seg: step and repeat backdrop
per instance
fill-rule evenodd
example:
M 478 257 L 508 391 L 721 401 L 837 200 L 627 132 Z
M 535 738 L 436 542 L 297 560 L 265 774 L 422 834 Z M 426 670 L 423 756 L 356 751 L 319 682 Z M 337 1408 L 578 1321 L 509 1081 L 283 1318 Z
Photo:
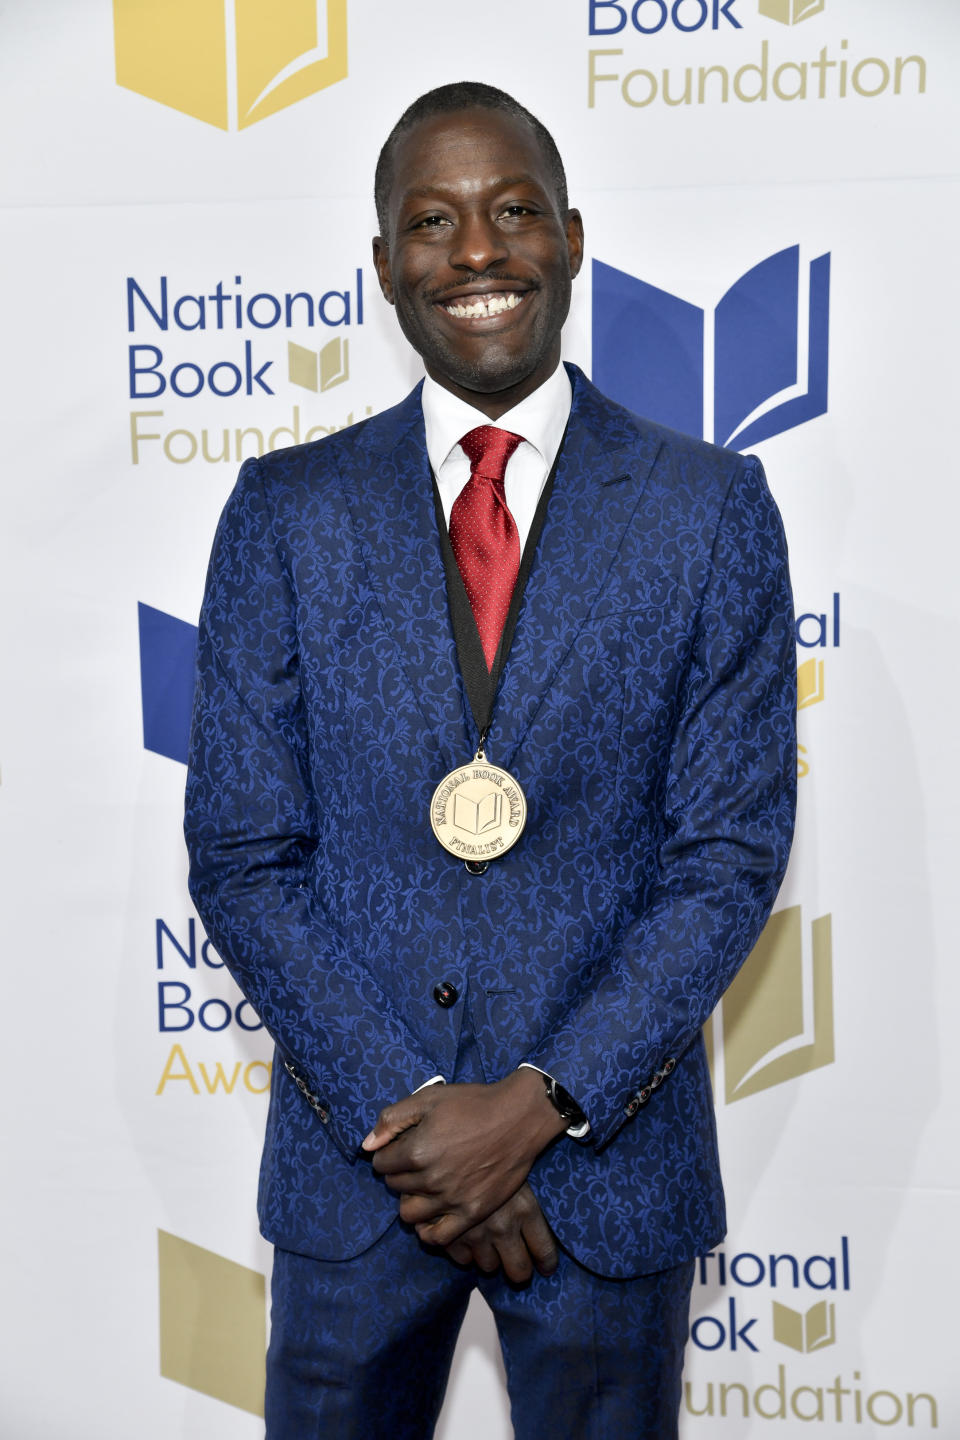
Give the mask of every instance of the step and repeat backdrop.
M 682 1420 L 684 1438 L 960 1433 L 956 1351 L 959 1045 L 955 925 L 957 640 L 955 455 L 960 11 L 952 0 L 498 0 L 470 13 L 428 0 L 11 0 L 2 13 L 2 567 L 3 691 L 0 739 L 4 967 L 1 1434 L 11 1440 L 253 1440 L 260 1434 L 270 1252 L 255 1232 L 256 1175 L 271 1072 L 271 1045 L 190 907 L 180 826 L 195 627 L 213 529 L 242 457 L 333 432 L 399 399 L 420 376 L 370 267 L 371 177 L 381 139 L 413 96 L 453 78 L 485 79 L 513 92 L 555 131 L 589 243 L 564 346 L 606 392 L 646 415 L 762 457 L 790 537 L 797 610 L 800 802 L 798 838 L 788 877 L 762 940 L 707 1027 L 731 1221 L 726 1243 L 698 1263 Z M 469 1312 L 439 1432 L 443 1440 L 505 1440 L 511 1433 L 492 1323 L 479 1306 Z

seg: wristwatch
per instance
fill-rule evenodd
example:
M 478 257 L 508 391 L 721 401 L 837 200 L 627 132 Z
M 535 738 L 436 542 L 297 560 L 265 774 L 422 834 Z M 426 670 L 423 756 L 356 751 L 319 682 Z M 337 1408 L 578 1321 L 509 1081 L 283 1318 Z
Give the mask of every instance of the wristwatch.
M 553 1106 L 562 1118 L 567 1122 L 568 1128 L 575 1128 L 586 1123 L 586 1118 L 583 1111 L 565 1088 L 558 1084 L 552 1076 L 544 1074 L 545 1087 L 547 1096 Z

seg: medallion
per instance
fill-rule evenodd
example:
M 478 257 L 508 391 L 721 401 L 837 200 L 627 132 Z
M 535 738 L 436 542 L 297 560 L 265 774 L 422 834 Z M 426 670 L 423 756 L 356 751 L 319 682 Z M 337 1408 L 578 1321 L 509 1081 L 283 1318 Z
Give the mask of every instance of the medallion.
M 485 862 L 503 854 L 516 843 L 523 831 L 527 813 L 526 799 L 519 783 L 509 772 L 488 762 L 481 747 L 472 762 L 448 773 L 436 788 L 430 804 L 430 822 L 437 840 L 451 854 L 469 862 Z

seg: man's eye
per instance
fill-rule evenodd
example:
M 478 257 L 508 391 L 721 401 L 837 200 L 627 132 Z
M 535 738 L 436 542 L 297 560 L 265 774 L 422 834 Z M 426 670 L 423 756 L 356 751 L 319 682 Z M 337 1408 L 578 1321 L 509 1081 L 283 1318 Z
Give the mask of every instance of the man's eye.
M 416 222 L 414 228 L 439 228 L 449 223 L 445 216 L 437 215 L 430 215 L 421 219 Z
M 505 206 L 501 213 L 506 216 L 513 217 L 528 215 L 535 213 L 529 206 L 519 203 Z

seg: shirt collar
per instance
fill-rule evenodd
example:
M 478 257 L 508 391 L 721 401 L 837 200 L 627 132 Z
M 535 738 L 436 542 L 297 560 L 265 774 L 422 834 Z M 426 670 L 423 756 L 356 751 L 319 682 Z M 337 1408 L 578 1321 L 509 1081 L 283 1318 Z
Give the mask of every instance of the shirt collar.
M 520 435 L 540 453 L 548 470 L 552 467 L 568 419 L 572 401 L 572 386 L 562 362 L 539 387 L 496 421 L 496 426 Z M 432 470 L 437 474 L 462 436 L 478 426 L 493 424 L 487 416 L 427 376 L 423 384 L 422 399 L 428 457 Z

